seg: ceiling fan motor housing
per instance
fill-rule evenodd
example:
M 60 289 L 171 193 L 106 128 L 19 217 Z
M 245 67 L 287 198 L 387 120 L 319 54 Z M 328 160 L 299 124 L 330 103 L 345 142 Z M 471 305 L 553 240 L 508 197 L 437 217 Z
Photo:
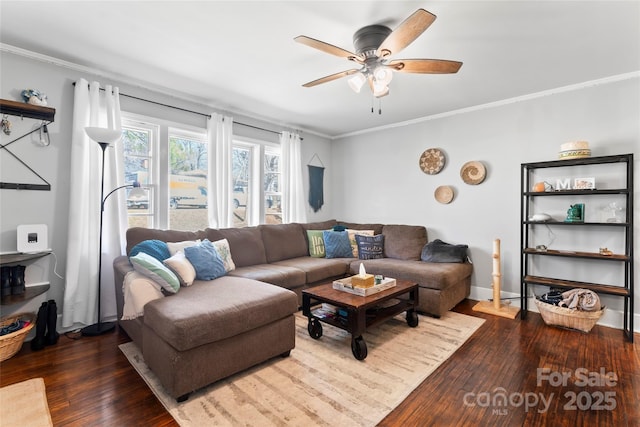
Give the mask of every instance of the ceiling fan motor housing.
M 356 53 L 366 58 L 374 56 L 378 48 L 387 37 L 391 34 L 392 30 L 386 26 L 380 25 L 369 25 L 358 30 L 353 37 L 353 43 L 356 50 Z

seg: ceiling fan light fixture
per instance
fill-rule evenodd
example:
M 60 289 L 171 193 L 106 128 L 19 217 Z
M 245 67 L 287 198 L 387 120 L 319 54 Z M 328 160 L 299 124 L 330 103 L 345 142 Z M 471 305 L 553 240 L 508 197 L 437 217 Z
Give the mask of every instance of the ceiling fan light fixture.
M 356 72 L 352 77 L 348 79 L 348 83 L 351 88 L 354 92 L 359 93 L 362 87 L 366 81 L 366 78 L 364 74 L 360 72 Z
M 385 67 L 381 66 L 378 66 L 374 71 L 373 73 L 375 81 L 381 83 L 385 85 L 388 85 L 391 81 L 393 77 L 393 72 L 389 69 Z
M 389 94 L 389 89 L 387 85 L 383 83 L 374 81 L 372 89 L 373 90 L 373 94 L 376 98 L 380 98 L 385 96 Z

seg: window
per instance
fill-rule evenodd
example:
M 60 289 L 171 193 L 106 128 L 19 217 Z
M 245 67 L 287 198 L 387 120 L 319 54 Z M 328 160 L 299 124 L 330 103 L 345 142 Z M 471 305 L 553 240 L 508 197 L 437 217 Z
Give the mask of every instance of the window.
M 208 148 L 206 130 L 176 123 L 130 114 L 123 114 L 123 138 L 125 166 L 125 183 L 130 184 L 138 181 L 142 187 L 127 189 L 127 206 L 129 226 L 192 231 L 208 228 L 208 174 L 214 172 L 208 170 Z M 233 226 L 241 227 L 263 223 L 282 223 L 280 145 L 257 140 L 239 139 L 234 141 L 232 155 L 232 180 L 233 184 L 231 206 L 233 213 Z
M 123 120 L 123 138 L 125 183 L 141 186 L 127 189 L 126 199 L 128 216 L 128 227 L 141 227 L 150 228 L 154 227 L 156 222 L 154 212 L 153 198 L 151 194 L 155 182 L 151 169 L 154 164 L 153 148 L 157 137 L 157 128 L 149 125 L 128 120 Z
M 266 147 L 264 158 L 264 186 L 265 208 L 265 218 L 264 223 L 269 224 L 275 224 L 282 223 L 282 213 L 281 200 L 282 198 L 280 185 L 281 181 L 280 154 L 280 150 L 272 147 Z
M 279 146 L 265 143 L 261 141 L 238 139 L 233 143 L 232 171 L 233 187 L 233 198 L 232 203 L 234 227 L 241 227 L 261 223 L 276 224 L 282 222 L 280 179 L 280 150 Z
M 208 156 L 205 135 L 172 128 L 169 131 L 169 227 L 174 230 L 196 230 L 208 227 L 207 198 Z

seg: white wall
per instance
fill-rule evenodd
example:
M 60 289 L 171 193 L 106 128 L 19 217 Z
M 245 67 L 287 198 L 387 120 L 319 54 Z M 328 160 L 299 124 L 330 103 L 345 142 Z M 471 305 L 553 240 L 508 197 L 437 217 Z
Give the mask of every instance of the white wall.
M 123 93 L 204 113 L 211 113 L 215 110 L 203 104 L 189 102 L 164 94 L 151 91 L 104 76 L 97 76 L 72 65 L 60 66 L 58 61 L 43 61 L 4 51 L 0 53 L 0 98 L 21 101 L 20 92 L 27 88 L 38 89 L 48 95 L 49 106 L 56 108 L 55 122 L 49 126 L 51 146 L 43 147 L 37 143 L 38 138 L 28 137 L 8 147 L 51 184 L 51 191 L 0 190 L 0 253 L 16 252 L 16 227 L 21 224 L 47 224 L 49 244 L 57 259 L 57 270 L 61 276 L 65 275 L 69 204 L 70 148 L 73 102 L 73 82 L 80 78 L 118 86 Z M 53 274 L 54 258 L 50 256 L 41 259 L 27 268 L 27 278 L 29 283 L 50 281 L 51 287 L 47 294 L 21 305 L 1 306 L 2 315 L 20 311 L 36 311 L 40 303 L 47 299 L 55 299 L 58 304 L 58 314 L 61 315 L 65 281 Z M 195 126 L 206 127 L 206 118 L 197 115 L 143 102 L 121 97 L 121 107 L 123 111 L 154 117 L 159 117 Z M 311 134 L 302 133 L 304 140 L 302 146 L 303 164 L 309 163 L 314 153 L 318 154 L 328 171 L 331 171 L 331 142 L 327 139 Z M 39 183 L 5 152 L 0 152 L 0 181 Z M 32 120 L 9 117 L 14 126 L 11 136 L 0 134 L 0 142 L 4 144 L 32 129 L 37 122 Z M 331 217 L 331 185 L 327 176 L 325 182 L 325 205 L 317 214 L 308 206 L 309 222 Z M 115 315 L 113 283 L 103 279 L 103 310 L 106 318 Z M 277 142 L 277 135 L 243 126 L 234 126 L 234 133 L 241 136 Z M 282 126 L 227 112 L 222 112 L 241 122 L 277 131 L 284 130 Z M 308 174 L 304 166 L 305 188 L 308 188 Z M 111 266 L 103 266 L 103 271 Z
M 492 241 L 501 238 L 503 294 L 519 296 L 520 276 L 520 163 L 555 160 L 561 143 L 579 140 L 589 141 L 593 156 L 634 153 L 636 170 L 640 159 L 640 80 L 637 75 L 534 96 L 406 125 L 342 138 L 334 142 L 332 164 L 335 170 L 332 174 L 334 211 L 336 217 L 352 221 L 414 224 L 427 226 L 429 240 L 438 238 L 451 243 L 469 244 L 474 266 L 472 298 L 491 298 Z M 427 175 L 420 170 L 418 163 L 421 153 L 432 146 L 446 152 L 447 164 L 438 175 Z M 482 184 L 475 186 L 466 185 L 459 176 L 461 165 L 472 160 L 484 162 L 488 174 Z M 612 308 L 600 322 L 621 328 L 621 316 L 614 311 L 621 309 L 622 300 L 604 297 L 605 304 Z M 452 185 L 456 191 L 452 204 L 444 205 L 434 200 L 434 190 L 441 185 Z M 556 276 L 570 279 L 572 274 L 586 266 L 564 262 L 558 268 L 565 268 Z M 594 251 L 603 246 L 601 238 L 583 235 L 584 243 Z M 639 253 L 637 234 L 639 223 L 635 221 L 635 254 Z M 635 173 L 635 184 L 637 189 L 640 172 Z M 635 304 L 637 314 L 640 300 L 636 295 Z M 586 268 L 596 268 L 593 278 L 599 276 L 595 264 Z M 638 269 L 634 279 L 638 283 Z

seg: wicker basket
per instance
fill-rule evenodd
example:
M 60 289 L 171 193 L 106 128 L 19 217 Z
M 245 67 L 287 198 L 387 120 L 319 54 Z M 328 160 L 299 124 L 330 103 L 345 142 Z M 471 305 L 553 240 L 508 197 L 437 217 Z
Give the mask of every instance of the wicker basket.
M 602 306 L 601 310 L 592 312 L 566 308 L 546 303 L 536 299 L 535 301 L 542 318 L 547 325 L 561 326 L 566 328 L 573 329 L 588 333 L 602 316 L 606 308 Z
M 17 331 L 4 335 L 0 336 L 0 362 L 4 361 L 12 357 L 20 350 L 25 339 L 28 334 L 35 325 L 36 321 L 36 316 L 32 313 L 19 313 L 7 317 L 0 320 L 0 327 L 4 327 L 13 323 L 18 320 L 30 321 L 30 324 Z

